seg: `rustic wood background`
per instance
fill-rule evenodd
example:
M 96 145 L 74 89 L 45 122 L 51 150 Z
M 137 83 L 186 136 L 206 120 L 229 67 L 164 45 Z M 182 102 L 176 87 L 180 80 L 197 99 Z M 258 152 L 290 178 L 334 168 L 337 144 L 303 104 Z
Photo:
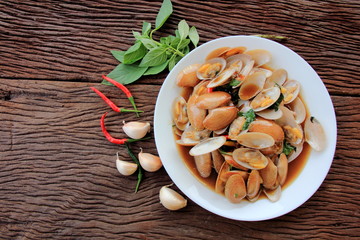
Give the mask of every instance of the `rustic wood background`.
M 110 72 L 117 63 L 110 54 L 109 49 L 125 50 L 133 43 L 132 29 L 140 29 L 144 20 L 153 22 L 162 1 L 55 0 L 33 1 L 0 0 L 0 231 L 2 239 L 236 239 L 337 239 L 360 238 L 360 214 L 359 210 L 360 192 L 360 141 L 360 86 L 359 82 L 360 70 L 360 3 L 356 0 L 334 1 L 287 0 L 219 1 L 173 0 L 174 12 L 160 34 L 172 33 L 181 19 L 185 19 L 199 30 L 202 43 L 220 37 L 231 35 L 274 34 L 289 37 L 284 44 L 298 53 L 313 66 L 324 82 L 329 91 L 336 110 L 338 125 L 338 142 L 333 164 L 326 179 L 318 191 L 303 205 L 289 214 L 269 221 L 257 222 L 242 222 L 226 219 L 210 213 L 190 201 L 185 209 L 177 212 L 169 212 L 159 204 L 158 195 L 159 187 L 172 182 L 163 168 L 155 173 L 148 173 L 137 195 L 133 193 L 137 176 L 121 177 L 115 167 L 115 154 L 118 150 L 123 158 L 128 158 L 125 149 L 105 141 L 99 127 L 99 118 L 107 108 L 88 87 L 96 85 L 120 105 L 129 107 L 127 99 L 114 88 L 99 85 L 101 75 Z M 143 119 L 152 122 L 155 101 L 166 73 L 150 77 L 145 77 L 129 87 L 133 92 L 140 108 L 144 110 Z M 106 123 L 114 135 L 121 136 L 120 121 L 134 119 L 132 114 L 117 115 L 110 113 Z M 148 152 L 156 153 L 154 140 L 134 145 L 135 149 L 141 145 Z

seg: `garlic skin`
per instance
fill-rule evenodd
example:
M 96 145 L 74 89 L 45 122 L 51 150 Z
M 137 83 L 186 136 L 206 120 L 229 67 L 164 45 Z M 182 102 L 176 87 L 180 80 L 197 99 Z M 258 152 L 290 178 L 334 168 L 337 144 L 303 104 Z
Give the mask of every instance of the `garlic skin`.
M 136 163 L 133 163 L 125 161 L 119 159 L 118 153 L 117 152 L 116 166 L 119 173 L 125 176 L 127 176 L 131 175 L 137 170 L 138 166 Z
M 144 137 L 149 131 L 150 133 L 150 123 L 148 122 L 139 122 L 133 121 L 127 123 L 123 122 L 124 124 L 122 128 L 123 128 L 123 130 L 126 134 L 128 136 L 131 138 L 136 139 L 140 139 Z
M 187 200 L 178 193 L 172 189 L 169 188 L 170 185 L 166 185 L 168 186 L 164 186 L 160 189 L 159 196 L 161 204 L 166 208 L 173 211 L 178 210 L 187 206 Z
M 138 157 L 141 167 L 145 170 L 149 172 L 154 172 L 158 170 L 162 167 L 162 163 L 159 157 L 149 153 L 143 153 L 143 152 L 142 148 L 140 152 L 138 155 Z

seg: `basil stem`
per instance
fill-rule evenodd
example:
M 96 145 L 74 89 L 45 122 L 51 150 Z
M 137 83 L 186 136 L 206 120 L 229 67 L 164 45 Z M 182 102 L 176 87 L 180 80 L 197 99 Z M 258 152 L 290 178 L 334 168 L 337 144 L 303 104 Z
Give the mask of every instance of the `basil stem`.
M 138 159 L 132 151 L 128 143 L 125 142 L 125 145 L 129 155 L 138 166 L 138 170 L 137 183 L 135 189 L 135 193 L 137 192 L 140 184 L 143 178 L 143 170 Z

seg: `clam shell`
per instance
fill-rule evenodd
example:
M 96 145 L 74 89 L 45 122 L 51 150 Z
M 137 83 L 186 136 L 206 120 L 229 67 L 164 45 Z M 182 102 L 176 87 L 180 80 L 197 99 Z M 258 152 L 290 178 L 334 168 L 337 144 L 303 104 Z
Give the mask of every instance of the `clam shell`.
M 229 103 L 231 99 L 231 95 L 225 92 L 221 91 L 215 91 L 213 92 L 204 94 L 200 96 L 196 99 L 196 105 L 198 108 L 205 109 L 213 109 L 224 105 Z
M 187 103 L 187 114 L 190 124 L 197 130 L 203 130 L 204 128 L 203 122 L 206 116 L 206 111 L 205 109 L 201 109 L 196 106 L 196 102 L 198 97 L 198 95 L 192 94 L 189 99 Z
M 225 195 L 225 196 L 230 202 L 235 203 L 240 203 L 242 199 L 246 196 L 246 187 L 245 182 L 241 174 L 234 174 L 233 176 L 232 174 L 226 182 L 224 191 Z
M 283 153 L 282 153 L 277 160 L 277 165 L 276 163 L 278 175 L 278 179 L 280 186 L 283 186 L 286 180 L 288 171 L 288 160 L 285 154 Z
M 241 54 L 246 51 L 247 48 L 242 46 L 241 47 L 237 47 L 231 48 L 226 51 L 222 54 L 221 53 L 221 57 L 223 57 L 227 59 L 227 58 L 232 56 Z
M 326 140 L 325 133 L 320 123 L 316 118 L 312 117 L 306 119 L 304 127 L 305 135 L 305 140 L 313 149 L 317 151 L 321 151 L 325 148 L 326 144 Z
M 270 88 L 264 89 L 251 101 L 250 106 L 255 112 L 258 112 L 268 108 L 276 102 L 280 95 L 280 89 L 277 87 L 272 87 Z
M 214 50 L 207 55 L 205 59 L 206 61 L 211 59 L 220 57 L 222 55 L 230 49 L 230 47 L 220 47 L 222 48 L 218 48 Z
M 297 145 L 292 145 L 296 148 L 295 151 L 294 151 L 288 155 L 287 160 L 288 158 L 288 163 L 289 163 L 296 159 L 301 153 L 303 149 L 303 142 Z
M 212 164 L 211 153 L 205 153 L 205 154 L 194 156 L 194 159 L 196 167 L 201 177 L 206 178 L 210 176 L 212 168 Z
M 234 150 L 233 155 L 233 159 L 240 165 L 246 168 L 251 169 L 255 169 L 257 170 L 262 169 L 266 167 L 269 161 L 259 150 L 246 148 L 238 148 Z
M 261 72 L 265 74 L 266 78 L 272 77 L 271 76 L 273 72 L 271 70 L 264 68 L 258 67 L 254 67 L 256 68 L 253 68 L 249 74 L 252 74 L 256 72 Z
M 223 156 L 225 161 L 232 166 L 238 169 L 240 169 L 246 171 L 249 169 L 241 165 L 235 161 L 232 155 L 224 154 Z
M 263 88 L 266 78 L 264 73 L 260 72 L 256 72 L 256 73 L 249 75 L 244 82 L 240 87 L 239 91 L 239 95 L 240 99 L 244 100 L 248 100 L 250 99 L 259 93 Z
M 197 85 L 199 81 L 199 79 L 197 76 L 197 71 L 200 66 L 200 64 L 193 64 L 184 68 L 178 75 L 176 81 L 177 86 L 182 87 L 193 87 Z
M 226 182 L 228 179 L 226 175 L 226 173 L 230 171 L 230 167 L 232 167 L 226 162 L 224 162 L 220 169 L 216 180 L 215 187 L 215 192 L 221 194 L 225 193 L 224 192 Z
M 282 190 L 281 191 L 281 186 L 279 185 L 276 189 L 272 190 L 266 189 L 263 190 L 268 199 L 272 202 L 275 202 L 279 200 L 280 199 Z
M 226 137 L 222 136 L 218 136 L 220 137 L 214 137 L 206 139 L 200 142 L 192 148 L 190 149 L 189 154 L 192 156 L 198 156 L 204 154 L 209 153 L 218 149 L 226 142 Z
M 273 146 L 275 143 L 274 138 L 268 134 L 259 132 L 249 132 L 238 135 L 236 138 L 237 142 L 242 145 L 250 148 L 259 149 L 267 148 Z
M 228 106 L 226 107 L 221 107 L 210 110 L 209 113 L 203 121 L 203 126 L 207 129 L 214 131 L 225 128 L 226 127 L 237 117 L 237 113 L 238 111 L 236 107 Z
M 217 173 L 221 170 L 220 169 L 224 162 L 225 161 L 223 156 L 222 155 L 219 151 L 220 150 L 214 150 L 216 151 L 212 151 L 211 154 L 212 161 L 213 167 Z
M 262 179 L 258 171 L 256 170 L 252 170 L 247 180 L 247 198 L 249 199 L 253 199 L 257 196 L 259 192 L 261 187 Z
M 208 88 L 214 88 L 223 85 L 228 84 L 226 83 L 230 82 L 231 78 L 234 74 L 236 71 L 236 67 L 232 67 L 234 68 L 230 68 L 226 69 L 219 74 L 218 76 L 211 80 L 209 84 L 208 83 Z
M 226 65 L 226 60 L 223 58 L 213 58 L 208 60 L 198 68 L 197 73 L 197 77 L 201 80 L 208 79 L 212 79 L 219 75 L 224 69 Z
M 298 81 L 294 80 L 289 80 L 284 83 L 282 87 L 282 92 L 284 96 L 284 104 L 288 104 L 292 102 L 298 95 L 300 91 L 300 84 Z
M 236 140 L 236 138 L 243 130 L 242 131 L 243 125 L 244 125 L 246 121 L 245 117 L 241 116 L 242 117 L 237 117 L 231 124 L 229 128 L 229 134 L 228 134 L 230 139 L 232 140 Z
M 277 177 L 278 175 L 277 168 L 274 163 L 270 160 L 269 159 L 267 166 L 259 171 L 260 173 L 260 175 L 263 181 L 263 187 L 267 189 L 273 189 L 276 187 Z
M 305 120 L 306 116 L 306 109 L 304 104 L 300 98 L 298 97 L 297 97 L 288 105 L 291 110 L 295 113 L 295 121 L 299 124 L 300 124 Z
M 267 88 L 275 86 L 277 83 L 279 86 L 283 85 L 286 80 L 288 75 L 286 70 L 284 69 L 276 69 L 272 74 L 266 81 L 264 87 L 265 88 Z
M 258 112 L 255 114 L 259 115 L 259 116 L 269 120 L 275 120 L 281 118 L 282 114 L 282 112 L 279 108 L 276 112 L 275 109 L 265 109 L 263 110 Z
M 286 107 L 282 106 L 278 107 L 283 113 L 282 117 L 274 121 L 278 124 L 283 128 L 285 133 L 285 137 L 289 143 L 293 145 L 297 145 L 300 144 L 303 140 L 303 130 L 302 128 L 295 120 L 293 112 Z
M 272 57 L 270 52 L 266 50 L 262 49 L 253 49 L 255 50 L 250 50 L 244 53 L 250 55 L 255 62 L 255 66 L 261 66 L 270 62 Z
M 261 120 L 260 119 L 253 121 L 249 126 L 248 132 L 255 132 L 264 133 L 269 135 L 273 138 L 275 142 L 283 142 L 284 138 L 284 132 L 280 126 L 273 121 L 269 120 Z
M 172 109 L 172 112 L 173 120 L 177 128 L 183 131 L 185 128 L 189 120 L 187 114 L 187 104 L 185 100 L 182 96 L 178 96 L 174 101 Z
M 194 129 L 191 125 L 188 125 L 185 129 L 181 136 L 181 139 L 176 141 L 177 143 L 178 144 L 184 146 L 194 146 L 200 142 L 200 141 L 209 137 L 211 132 L 210 130 L 205 129 L 201 131 L 198 131 Z

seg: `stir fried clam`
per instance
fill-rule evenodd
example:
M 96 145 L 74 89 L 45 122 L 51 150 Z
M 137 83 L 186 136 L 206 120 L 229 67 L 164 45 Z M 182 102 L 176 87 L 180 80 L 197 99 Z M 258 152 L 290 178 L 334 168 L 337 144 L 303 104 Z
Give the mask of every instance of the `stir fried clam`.
M 272 69 L 266 65 L 271 62 L 271 52 L 260 49 L 248 50 L 244 47 L 224 47 L 211 52 L 204 62 L 191 65 L 183 69 L 176 80 L 179 87 L 184 87 L 192 90 L 191 94 L 185 98 L 180 96 L 175 99 L 172 111 L 175 135 L 179 137 L 177 144 L 188 151 L 199 175 L 203 178 L 217 177 L 213 187 L 217 193 L 222 194 L 232 203 L 238 203 L 246 199 L 251 202 L 256 201 L 262 193 L 271 201 L 277 201 L 280 197 L 288 177 L 288 171 L 293 166 L 288 164 L 298 158 L 307 143 L 315 150 L 320 151 L 325 148 L 325 134 L 318 120 L 308 116 L 305 105 L 300 96 L 300 82 L 290 79 L 286 69 Z

